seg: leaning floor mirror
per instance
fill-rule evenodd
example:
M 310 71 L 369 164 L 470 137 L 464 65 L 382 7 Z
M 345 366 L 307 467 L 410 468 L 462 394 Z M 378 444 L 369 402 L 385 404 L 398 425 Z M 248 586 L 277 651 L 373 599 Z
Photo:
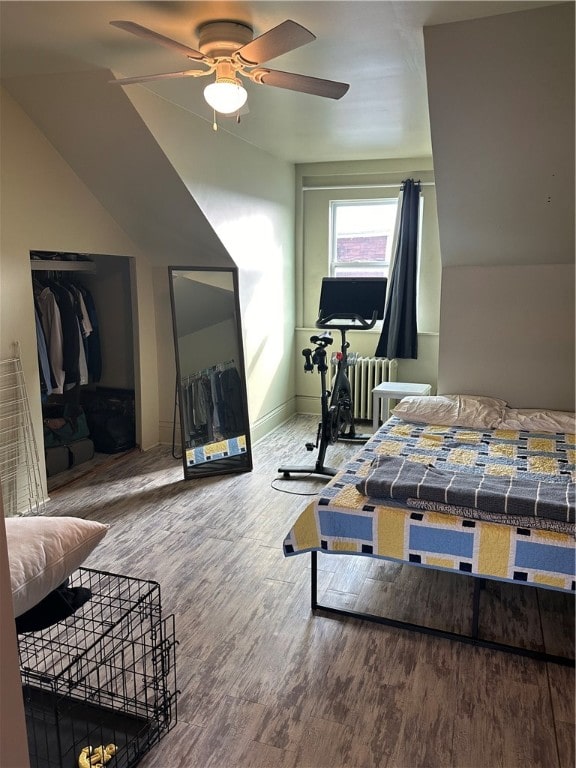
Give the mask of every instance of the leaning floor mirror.
M 238 274 L 235 268 L 168 267 L 177 371 L 177 397 L 179 406 L 183 464 L 185 479 L 203 476 L 248 471 L 252 470 L 252 463 L 238 290 Z

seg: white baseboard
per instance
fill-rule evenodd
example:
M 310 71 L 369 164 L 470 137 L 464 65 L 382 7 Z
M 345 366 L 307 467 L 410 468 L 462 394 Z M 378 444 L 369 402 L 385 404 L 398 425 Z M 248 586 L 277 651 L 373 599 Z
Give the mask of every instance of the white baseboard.
M 251 442 L 254 443 L 265 436 L 285 422 L 297 412 L 294 398 L 269 412 L 255 421 L 251 426 Z M 165 422 L 159 422 L 159 444 L 164 445 L 171 445 L 173 438 L 173 426 L 172 422 Z M 175 436 L 175 443 L 178 448 L 180 445 L 180 429 L 177 425 Z
M 251 440 L 253 444 L 264 437 L 289 419 L 297 412 L 294 399 L 292 399 L 266 414 L 251 425 Z
M 172 422 L 161 421 L 159 424 L 159 445 L 172 445 L 174 427 Z M 179 423 L 176 427 L 175 436 L 175 443 L 178 448 L 181 444 Z M 149 448 L 154 446 L 150 446 L 145 450 L 149 450 Z
M 319 397 L 305 396 L 296 396 L 295 401 L 295 412 L 300 414 L 315 415 L 321 415 L 321 401 Z

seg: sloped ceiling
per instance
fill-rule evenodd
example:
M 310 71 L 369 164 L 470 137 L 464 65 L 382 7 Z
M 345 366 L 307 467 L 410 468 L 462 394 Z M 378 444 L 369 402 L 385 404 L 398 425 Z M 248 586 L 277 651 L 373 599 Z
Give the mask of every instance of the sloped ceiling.
M 443 266 L 574 263 L 574 172 L 575 164 L 574 141 L 575 88 L 574 73 L 574 3 L 568 3 L 554 7 L 426 29 L 426 44 L 438 206 Z
M 230 265 L 231 258 L 132 103 L 128 90 L 108 83 L 116 76 L 186 69 L 185 57 L 112 27 L 108 21 L 119 18 L 131 19 L 173 38 L 196 45 L 195 27 L 208 19 L 230 17 L 251 23 L 256 35 L 291 17 L 316 32 L 318 40 L 274 61 L 274 67 L 351 82 L 350 92 L 339 102 L 269 87 L 250 86 L 249 113 L 239 124 L 223 120 L 220 128 L 242 141 L 289 162 L 431 156 L 422 25 L 519 10 L 547 3 L 513 2 L 354 2 L 0 2 L 0 72 L 3 84 L 89 188 L 135 242 L 151 255 L 153 262 Z M 154 94 L 211 123 L 198 83 L 187 79 L 146 85 Z
M 4 81 L 8 90 L 92 192 L 109 211 L 124 230 L 150 257 L 152 262 L 164 264 L 175 263 L 233 265 L 232 260 L 198 206 L 126 95 L 119 89 L 109 87 L 110 71 L 94 70 L 18 77 Z M 66 119 L 72 104 L 74 112 L 74 120 Z
M 308 2 L 219 2 L 0 2 L 1 77 L 75 72 L 93 69 L 111 70 L 118 77 L 189 69 L 187 60 L 182 54 L 110 26 L 110 20 L 127 18 L 196 48 L 198 24 L 215 19 L 235 19 L 252 25 L 255 37 L 290 17 L 316 34 L 318 40 L 273 60 L 271 67 L 350 83 L 350 90 L 339 102 L 248 82 L 249 110 L 238 125 L 231 119 L 221 120 L 219 128 L 285 161 L 300 162 L 431 156 L 423 35 L 423 27 L 554 4 L 545 2 L 452 0 L 447 2 L 341 0 Z M 125 87 L 149 89 L 211 124 L 212 114 L 201 96 L 206 81 L 187 78 Z

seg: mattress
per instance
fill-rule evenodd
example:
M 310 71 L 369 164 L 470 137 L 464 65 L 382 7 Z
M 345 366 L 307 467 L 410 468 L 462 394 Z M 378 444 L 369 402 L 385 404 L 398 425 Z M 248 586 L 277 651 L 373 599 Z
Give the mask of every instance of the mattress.
M 576 475 L 574 435 L 502 430 L 484 430 L 409 423 L 393 416 L 338 473 L 303 511 L 284 540 L 284 555 L 289 556 L 312 551 L 339 554 L 351 554 L 381 558 L 505 581 L 520 582 L 563 591 L 574 591 L 576 586 L 574 523 L 518 514 L 513 507 L 503 514 L 412 498 L 401 503 L 392 499 L 376 499 L 363 495 L 358 488 L 371 472 L 375 461 L 384 456 L 403 458 L 438 467 L 449 472 L 481 474 L 565 485 L 573 482 Z

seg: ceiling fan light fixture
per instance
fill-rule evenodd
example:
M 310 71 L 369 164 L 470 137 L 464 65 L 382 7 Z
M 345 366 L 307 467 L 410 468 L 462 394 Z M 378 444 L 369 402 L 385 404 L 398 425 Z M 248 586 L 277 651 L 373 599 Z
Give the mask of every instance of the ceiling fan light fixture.
M 204 90 L 204 97 L 207 103 L 217 112 L 224 114 L 231 114 L 238 111 L 246 102 L 248 93 L 237 78 L 231 78 L 217 77 L 216 81 L 208 85 Z
M 315 35 L 298 23 L 288 19 L 254 38 L 252 27 L 244 22 L 222 20 L 206 22 L 197 28 L 199 51 L 134 22 L 123 20 L 111 21 L 112 25 L 149 41 L 155 42 L 177 51 L 207 69 L 191 69 L 183 71 L 116 79 L 112 82 L 122 85 L 183 77 L 199 77 L 215 73 L 215 81 L 204 89 L 205 100 L 216 113 L 227 115 L 237 114 L 247 101 L 247 93 L 237 76 L 237 73 L 255 83 L 332 99 L 339 99 L 349 90 L 349 84 L 261 67 L 263 63 L 296 49 L 316 39 Z

